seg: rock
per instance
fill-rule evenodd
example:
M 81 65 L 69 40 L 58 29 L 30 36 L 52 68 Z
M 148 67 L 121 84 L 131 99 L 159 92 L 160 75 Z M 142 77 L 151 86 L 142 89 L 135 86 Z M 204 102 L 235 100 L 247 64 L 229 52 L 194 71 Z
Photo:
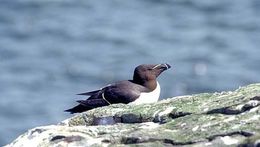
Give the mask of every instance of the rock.
M 106 107 L 98 108 L 76 115 L 56 125 L 38 127 L 27 131 L 11 143 L 5 146 L 15 146 L 19 147 L 28 146 L 116 146 L 130 146 L 134 145 L 147 146 L 170 146 L 174 145 L 195 146 L 259 146 L 260 142 L 260 84 L 254 84 L 240 88 L 232 92 L 210 93 L 205 93 L 193 95 L 182 96 L 166 99 L 153 104 L 135 105 L 127 105 L 121 104 L 111 105 Z

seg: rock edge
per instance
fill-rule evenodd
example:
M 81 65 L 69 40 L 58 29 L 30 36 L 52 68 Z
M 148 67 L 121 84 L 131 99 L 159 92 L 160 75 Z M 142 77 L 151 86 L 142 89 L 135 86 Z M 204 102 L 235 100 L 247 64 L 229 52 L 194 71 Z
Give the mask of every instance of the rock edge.
M 176 146 L 180 145 L 185 146 L 260 146 L 260 84 L 251 84 L 231 92 L 207 93 L 175 97 L 163 100 L 153 104 L 135 105 L 130 105 L 118 104 L 94 109 L 74 116 L 56 125 L 37 127 L 28 131 L 20 136 L 5 147 L 17 146 L 21 147 L 26 146 L 136 146 Z

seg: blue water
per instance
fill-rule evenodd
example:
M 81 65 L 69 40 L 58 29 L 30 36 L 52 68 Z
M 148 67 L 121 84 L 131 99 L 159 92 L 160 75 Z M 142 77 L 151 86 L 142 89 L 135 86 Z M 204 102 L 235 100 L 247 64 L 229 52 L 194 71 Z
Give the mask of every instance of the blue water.
M 130 79 L 136 66 L 143 63 L 169 63 L 174 67 L 160 76 L 159 81 L 162 88 L 161 98 L 165 98 L 180 95 L 227 90 L 232 90 L 251 83 L 260 82 L 260 57 L 260 21 L 259 17 L 260 11 L 260 0 L 219 0 L 215 1 L 203 0 L 130 0 L 126 1 L 116 0 L 105 1 L 85 0 L 74 1 L 66 0 L 0 0 L 0 109 L 0 146 L 10 142 L 28 129 L 43 125 L 55 124 L 71 116 L 62 110 L 72 107 L 79 98 L 73 94 L 99 88 L 111 82 L 119 80 Z

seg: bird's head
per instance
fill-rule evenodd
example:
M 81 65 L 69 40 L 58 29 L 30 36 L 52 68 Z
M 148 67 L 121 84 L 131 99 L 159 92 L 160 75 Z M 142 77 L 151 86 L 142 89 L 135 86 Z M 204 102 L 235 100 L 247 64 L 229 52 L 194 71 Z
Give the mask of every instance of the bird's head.
M 155 79 L 164 71 L 172 67 L 170 65 L 165 63 L 166 64 L 144 64 L 140 65 L 135 68 L 133 80 L 141 84 L 147 81 L 153 80 L 157 80 Z

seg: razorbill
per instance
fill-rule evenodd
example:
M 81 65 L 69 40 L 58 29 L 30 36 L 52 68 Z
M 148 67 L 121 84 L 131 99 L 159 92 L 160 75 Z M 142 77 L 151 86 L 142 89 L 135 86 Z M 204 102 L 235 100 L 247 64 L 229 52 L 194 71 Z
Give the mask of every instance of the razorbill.
M 82 93 L 77 95 L 85 95 L 90 97 L 86 100 L 82 100 L 76 101 L 80 104 L 70 109 L 64 111 L 68 112 L 73 113 L 78 113 L 82 112 L 98 107 L 106 106 L 111 104 L 120 103 L 129 104 L 127 103 L 135 104 L 152 103 L 158 101 L 160 93 L 160 86 L 156 78 L 164 71 L 172 67 L 168 64 L 143 64 L 136 67 L 134 71 L 133 80 L 129 80 L 119 81 L 108 85 L 98 90 Z

